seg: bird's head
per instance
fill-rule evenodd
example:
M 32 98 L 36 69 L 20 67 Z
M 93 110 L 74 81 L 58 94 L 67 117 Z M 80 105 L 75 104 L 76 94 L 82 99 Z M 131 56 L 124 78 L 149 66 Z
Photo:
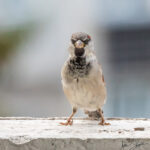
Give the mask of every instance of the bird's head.
M 69 51 L 72 57 L 84 57 L 92 50 L 93 50 L 91 39 L 91 37 L 87 34 L 82 32 L 79 32 L 72 34 L 71 39 L 71 44 L 69 48 Z

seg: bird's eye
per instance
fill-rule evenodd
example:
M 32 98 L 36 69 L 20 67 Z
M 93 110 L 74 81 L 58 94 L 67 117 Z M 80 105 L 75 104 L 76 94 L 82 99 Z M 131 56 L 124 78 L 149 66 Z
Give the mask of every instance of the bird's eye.
M 77 40 L 72 39 L 71 40 L 74 45 L 76 41 Z
M 83 41 L 85 42 L 83 43 L 88 44 L 89 40 L 90 39 L 87 39 Z

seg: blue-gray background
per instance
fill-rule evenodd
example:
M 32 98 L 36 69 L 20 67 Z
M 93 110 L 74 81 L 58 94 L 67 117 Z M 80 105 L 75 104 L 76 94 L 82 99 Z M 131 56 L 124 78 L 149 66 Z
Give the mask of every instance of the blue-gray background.
M 149 117 L 150 113 L 150 32 L 150 1 L 148 0 L 92 0 L 31 0 L 0 0 L 0 116 L 33 116 L 37 117 L 60 116 L 68 116 L 71 112 L 71 108 L 62 91 L 60 73 L 61 68 L 68 55 L 67 49 L 70 37 L 73 32 L 81 31 L 89 33 L 93 38 L 95 49 L 98 59 L 102 66 L 107 86 L 108 92 L 107 102 L 103 109 L 106 117 Z M 76 116 L 83 116 L 82 110 Z

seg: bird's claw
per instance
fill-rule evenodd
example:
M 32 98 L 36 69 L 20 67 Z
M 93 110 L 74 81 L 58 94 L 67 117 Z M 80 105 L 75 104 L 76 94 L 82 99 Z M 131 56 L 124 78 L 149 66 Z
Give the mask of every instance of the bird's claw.
M 72 125 L 73 124 L 73 120 L 71 119 L 69 120 L 68 120 L 64 123 L 62 122 L 59 124 L 67 126 L 69 125 Z
M 102 122 L 100 122 L 99 125 L 104 125 L 102 126 L 107 125 L 112 125 L 110 123 Z

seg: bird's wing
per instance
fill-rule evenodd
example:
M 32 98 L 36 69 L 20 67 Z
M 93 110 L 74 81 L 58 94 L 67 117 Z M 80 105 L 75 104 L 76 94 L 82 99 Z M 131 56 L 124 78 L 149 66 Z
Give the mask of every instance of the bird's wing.
M 106 84 L 104 79 L 104 75 L 102 73 L 102 80 L 104 84 Z
M 104 76 L 102 70 L 101 65 L 99 65 L 100 76 L 101 80 L 104 84 L 105 85 L 106 84 L 105 81 Z

